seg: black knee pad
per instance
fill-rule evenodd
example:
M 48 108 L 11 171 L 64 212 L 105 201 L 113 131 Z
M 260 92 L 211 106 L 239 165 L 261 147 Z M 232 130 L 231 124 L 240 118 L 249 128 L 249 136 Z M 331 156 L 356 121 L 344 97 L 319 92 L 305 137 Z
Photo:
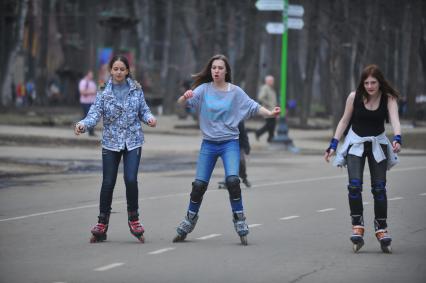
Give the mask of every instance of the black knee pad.
M 371 191 L 373 195 L 375 200 L 382 201 L 386 199 L 386 182 L 384 181 L 377 181 L 372 185 L 372 189 Z
M 362 181 L 359 179 L 350 179 L 349 182 L 348 189 L 349 193 L 349 197 L 352 199 L 359 199 L 361 198 L 362 186 Z
M 202 199 L 205 192 L 206 192 L 208 183 L 205 182 L 200 180 L 195 180 L 192 184 L 192 191 L 190 195 L 191 201 L 195 202 L 193 203 L 197 203 L 201 202 Z
M 241 191 L 240 184 L 240 180 L 238 176 L 232 175 L 233 176 L 228 176 L 226 179 L 226 183 L 229 193 L 231 200 L 237 200 L 241 198 Z

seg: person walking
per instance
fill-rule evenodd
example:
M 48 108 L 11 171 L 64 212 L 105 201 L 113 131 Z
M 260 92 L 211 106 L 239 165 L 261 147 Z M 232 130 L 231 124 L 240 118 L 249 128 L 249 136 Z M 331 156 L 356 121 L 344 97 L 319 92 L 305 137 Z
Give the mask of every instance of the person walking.
M 277 104 L 277 97 L 276 93 L 274 89 L 274 78 L 271 74 L 265 77 L 265 83 L 261 88 L 258 96 L 258 100 L 260 104 L 264 107 L 269 110 L 273 109 Z M 276 117 L 270 117 L 265 119 L 265 123 L 262 127 L 255 131 L 255 136 L 257 141 L 264 133 L 268 132 L 268 137 L 266 141 L 271 142 L 274 137 L 275 130 L 276 124 Z
M 173 241 L 177 242 L 184 241 L 188 233 L 192 232 L 198 219 L 198 214 L 203 197 L 207 189 L 209 181 L 217 160 L 220 156 L 224 164 L 226 185 L 228 190 L 233 217 L 234 227 L 240 238 L 242 244 L 247 245 L 248 224 L 246 224 L 241 193 L 239 174 L 239 166 L 240 152 L 238 138 L 239 134 L 238 127 L 239 122 L 258 113 L 266 117 L 279 116 L 280 108 L 276 107 L 271 111 L 261 106 L 253 100 L 239 87 L 232 83 L 231 69 L 227 58 L 220 54 L 212 57 L 201 71 L 194 75 L 194 81 L 192 88 L 179 97 L 178 103 L 183 106 L 194 108 L 199 118 L 199 123 L 203 138 L 197 164 L 196 175 L 192 185 L 189 204 L 185 218 L 177 228 L 177 234 Z
M 123 157 L 124 178 L 126 189 L 128 224 L 131 233 L 142 242 L 144 242 L 144 226 L 139 222 L 138 187 L 137 177 L 144 137 L 141 121 L 151 127 L 155 127 L 157 122 L 146 103 L 143 92 L 139 84 L 131 77 L 128 59 L 121 55 L 116 55 L 108 62 L 111 76 L 104 87 L 98 94 L 94 103 L 86 117 L 77 123 L 74 130 L 76 135 L 83 133 L 89 129 L 94 127 L 101 118 L 103 119 L 102 154 L 103 179 L 100 194 L 100 201 L 98 222 L 91 230 L 92 236 L 91 241 L 92 243 L 106 240 L 112 201 L 120 161 Z
M 248 179 L 247 170 L 247 164 L 245 156 L 250 154 L 251 146 L 250 148 L 249 138 L 246 130 L 244 121 L 242 121 L 238 124 L 239 136 L 240 157 L 239 164 L 239 176 L 241 180 L 245 185 L 247 188 L 251 188 L 251 184 Z M 219 189 L 227 189 L 225 180 L 220 182 L 219 183 Z
M 96 98 L 97 88 L 96 84 L 93 79 L 93 73 L 90 69 L 85 76 L 85 77 L 80 80 L 79 84 L 80 102 L 83 112 L 83 118 L 86 117 L 92 104 L 94 103 Z M 89 136 L 95 136 L 94 129 L 95 128 L 92 128 L 88 129 Z
M 336 166 L 347 166 L 349 183 L 348 188 L 348 195 L 352 227 L 352 234 L 350 238 L 353 244 L 354 253 L 358 251 L 364 244 L 364 227 L 362 194 L 364 165 L 367 158 L 371 181 L 371 191 L 374 197 L 374 211 L 375 217 L 374 221 L 375 235 L 380 244 L 383 251 L 387 253 L 391 252 L 391 237 L 388 232 L 387 217 L 387 205 L 386 172 L 399 161 L 396 153 L 400 152 L 402 141 L 400 123 L 398 113 L 398 103 L 399 93 L 388 82 L 377 65 L 368 65 L 362 72 L 356 91 L 349 93 L 343 115 L 338 124 L 333 137 L 324 155 L 325 160 L 329 162 L 332 155 L 336 152 L 336 157 L 332 164 Z M 384 124 L 387 119 L 391 122 L 394 136 L 391 143 L 386 136 Z M 349 130 L 341 147 L 337 150 L 338 142 L 349 126 Z

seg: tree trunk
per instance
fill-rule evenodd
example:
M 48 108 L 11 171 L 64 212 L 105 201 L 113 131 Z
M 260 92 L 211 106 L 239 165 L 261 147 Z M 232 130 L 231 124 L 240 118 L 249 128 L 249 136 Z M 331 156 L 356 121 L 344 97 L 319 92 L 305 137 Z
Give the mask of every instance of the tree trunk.
M 5 66 L 4 79 L 2 80 L 1 93 L 1 105 L 4 106 L 10 105 L 12 101 L 12 91 L 11 86 L 13 81 L 13 77 L 14 63 L 15 62 L 19 52 L 21 50 L 23 38 L 25 21 L 27 15 L 28 7 L 28 0 L 20 0 L 19 5 L 17 6 L 21 7 L 19 16 L 18 27 L 18 34 L 17 38 L 16 43 L 9 56 L 7 62 Z

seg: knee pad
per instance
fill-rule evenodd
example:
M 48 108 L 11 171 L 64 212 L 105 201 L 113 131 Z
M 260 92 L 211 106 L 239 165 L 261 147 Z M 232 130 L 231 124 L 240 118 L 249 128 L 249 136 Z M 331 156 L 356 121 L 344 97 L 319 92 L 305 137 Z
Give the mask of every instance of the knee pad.
M 203 197 L 203 196 L 207 189 L 207 185 L 209 185 L 205 182 L 200 180 L 195 180 L 192 184 L 192 191 L 190 195 L 191 201 L 195 203 L 200 203 Z
M 226 183 L 229 193 L 231 200 L 236 200 L 241 199 L 241 195 L 240 180 L 238 176 L 232 175 L 233 176 L 228 176 L 226 179 Z
M 359 179 L 350 179 L 348 187 L 349 195 L 350 198 L 353 199 L 359 199 L 361 198 L 362 186 L 362 181 Z
M 386 182 L 384 181 L 376 181 L 373 185 L 371 191 L 373 195 L 375 200 L 382 201 L 386 199 Z

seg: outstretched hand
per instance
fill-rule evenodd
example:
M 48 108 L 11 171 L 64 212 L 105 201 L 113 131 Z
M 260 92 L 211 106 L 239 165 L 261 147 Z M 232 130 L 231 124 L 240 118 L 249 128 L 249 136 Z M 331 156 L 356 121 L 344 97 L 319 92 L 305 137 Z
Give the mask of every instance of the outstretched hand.
M 281 112 L 281 108 L 279 107 L 274 107 L 274 108 L 271 112 L 271 116 L 276 117 L 278 117 Z
M 335 150 L 333 149 L 328 149 L 324 154 L 324 158 L 326 162 L 329 162 L 332 156 L 335 152 Z
M 153 116 L 152 118 L 150 118 L 147 122 L 148 126 L 152 127 L 156 127 L 157 121 Z
M 187 100 L 193 97 L 193 92 L 190 88 L 190 90 L 187 90 L 183 95 L 184 99 Z
M 394 141 L 392 143 L 392 148 L 394 153 L 399 153 L 401 150 L 401 144 L 399 143 L 400 142 Z
M 85 128 L 83 124 L 79 123 L 78 122 L 75 126 L 74 131 L 75 135 L 80 135 L 80 134 L 85 132 Z

